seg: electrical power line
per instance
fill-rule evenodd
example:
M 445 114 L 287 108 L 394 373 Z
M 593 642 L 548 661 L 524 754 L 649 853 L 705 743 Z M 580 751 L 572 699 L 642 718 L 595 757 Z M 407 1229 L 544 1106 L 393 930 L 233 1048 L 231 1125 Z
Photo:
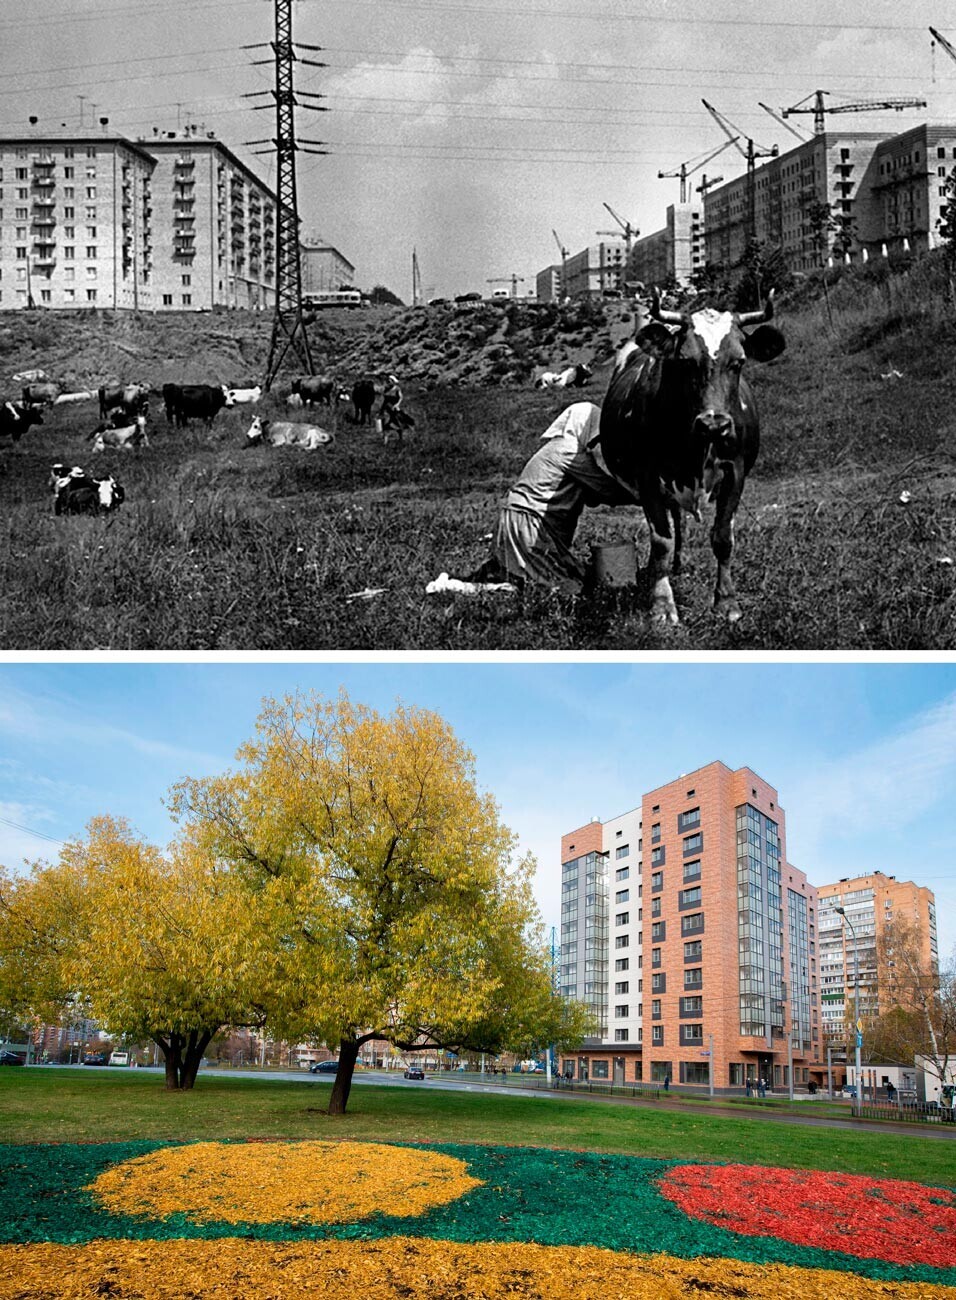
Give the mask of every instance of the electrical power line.
M 62 846 L 65 842 L 57 838 L 36 830 L 4 817 L 0 817 L 0 824 L 4 825 L 28 834 L 36 838 L 51 842 Z

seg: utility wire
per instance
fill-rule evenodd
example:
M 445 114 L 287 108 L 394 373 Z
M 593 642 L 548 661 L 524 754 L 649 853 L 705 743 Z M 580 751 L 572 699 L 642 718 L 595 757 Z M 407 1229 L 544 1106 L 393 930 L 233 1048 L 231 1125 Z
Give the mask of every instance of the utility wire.
M 1 824 L 26 833 L 34 837 L 62 846 L 65 842 L 57 838 L 35 830 L 31 828 L 4 817 L 0 817 L 0 824 Z

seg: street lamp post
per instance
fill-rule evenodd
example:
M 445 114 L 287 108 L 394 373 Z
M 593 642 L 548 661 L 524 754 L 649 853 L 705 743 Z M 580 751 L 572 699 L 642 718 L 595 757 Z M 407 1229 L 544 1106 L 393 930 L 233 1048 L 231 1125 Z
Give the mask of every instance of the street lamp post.
M 834 910 L 843 917 L 845 924 L 849 926 L 854 946 L 854 1006 L 856 1095 L 854 1102 L 853 1110 L 858 1113 L 862 1099 L 861 1080 L 861 1062 L 862 1026 L 859 1015 L 859 957 L 857 940 L 854 927 L 844 908 L 838 907 Z

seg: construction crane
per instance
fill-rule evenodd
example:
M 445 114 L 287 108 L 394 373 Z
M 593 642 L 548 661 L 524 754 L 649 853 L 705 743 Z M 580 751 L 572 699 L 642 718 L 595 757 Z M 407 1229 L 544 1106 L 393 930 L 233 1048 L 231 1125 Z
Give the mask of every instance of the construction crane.
M 619 216 L 606 202 L 602 204 L 621 228 L 626 244 L 626 251 L 629 258 L 631 249 L 632 239 L 639 235 L 639 228 Z M 596 231 L 597 234 L 621 238 L 620 231 Z
M 777 123 L 804 144 L 809 137 L 808 133 L 795 128 L 785 121 L 783 117 L 765 103 L 758 101 L 758 105 L 774 119 Z
M 732 144 L 737 142 L 736 138 L 726 142 L 703 157 L 697 156 L 681 164 L 678 169 L 670 171 L 659 170 L 658 178 L 680 178 L 680 203 L 688 202 L 688 178 L 702 168 Z
M 775 144 L 768 149 L 758 148 L 752 137 L 748 137 L 746 150 L 740 143 L 740 131 L 711 105 L 702 98 L 702 103 L 727 136 L 729 143 L 733 143 L 747 161 L 748 236 L 752 241 L 756 236 L 756 183 L 755 179 L 756 159 L 761 158 L 778 156 L 779 150 Z
M 935 41 L 940 44 L 945 52 L 956 62 L 956 48 L 940 33 L 930 25 L 929 30 Z
M 826 114 L 884 110 L 902 111 L 907 108 L 927 107 L 927 101 L 914 98 L 892 98 L 881 100 L 863 100 L 828 106 L 824 102 L 824 96 L 833 92 L 817 90 L 792 107 L 780 109 L 784 118 L 797 113 L 814 113 L 814 135 L 822 135 L 826 131 Z M 812 97 L 813 103 L 807 103 Z
M 505 277 L 489 279 L 485 282 L 491 284 L 506 283 L 510 283 L 511 287 L 511 292 L 510 297 L 517 298 L 518 294 L 517 289 L 517 285 L 524 282 L 524 278 L 513 274 L 509 277 Z
M 566 271 L 567 259 L 569 251 L 563 244 L 556 232 L 552 227 L 552 233 L 559 250 L 561 258 L 562 271 L 561 290 L 561 296 L 564 297 L 567 293 L 567 280 Z
M 696 191 L 701 194 L 703 198 L 706 198 L 706 194 L 708 190 L 718 184 L 722 183 L 724 179 L 723 176 L 709 177 L 704 173 L 701 179 L 701 183 L 696 187 Z

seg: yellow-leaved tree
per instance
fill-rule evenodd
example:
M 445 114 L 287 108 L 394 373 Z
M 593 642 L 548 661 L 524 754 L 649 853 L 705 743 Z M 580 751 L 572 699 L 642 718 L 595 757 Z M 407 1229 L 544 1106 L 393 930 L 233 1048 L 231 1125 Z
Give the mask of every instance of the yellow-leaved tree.
M 502 824 L 495 801 L 477 788 L 473 757 L 436 713 L 399 705 L 387 718 L 340 695 L 334 702 L 315 695 L 265 701 L 254 738 L 238 751 L 239 770 L 219 777 L 184 781 L 175 787 L 169 803 L 190 852 L 228 867 L 244 882 L 272 959 L 269 974 L 272 1031 L 288 1038 L 308 1037 L 339 1045 L 339 1063 L 329 1113 L 344 1114 L 360 1045 L 375 1037 L 405 1048 L 430 1044 L 494 1051 L 515 1044 L 579 1041 L 588 1026 L 586 1011 L 555 996 L 530 885 L 533 859 L 516 860 L 516 837 Z
M 270 938 L 264 937 L 245 884 L 228 866 L 202 853 L 193 842 L 180 841 L 166 854 L 138 840 L 124 822 L 103 816 L 92 821 L 84 838 L 65 845 L 56 865 L 35 864 L 28 875 L 0 877 L 0 1004 L 11 1016 L 47 1020 L 91 1018 L 115 1033 L 153 1040 L 164 1052 L 166 1088 L 191 1089 L 205 1048 L 222 1026 L 261 1026 L 269 1016 L 275 964 Z

